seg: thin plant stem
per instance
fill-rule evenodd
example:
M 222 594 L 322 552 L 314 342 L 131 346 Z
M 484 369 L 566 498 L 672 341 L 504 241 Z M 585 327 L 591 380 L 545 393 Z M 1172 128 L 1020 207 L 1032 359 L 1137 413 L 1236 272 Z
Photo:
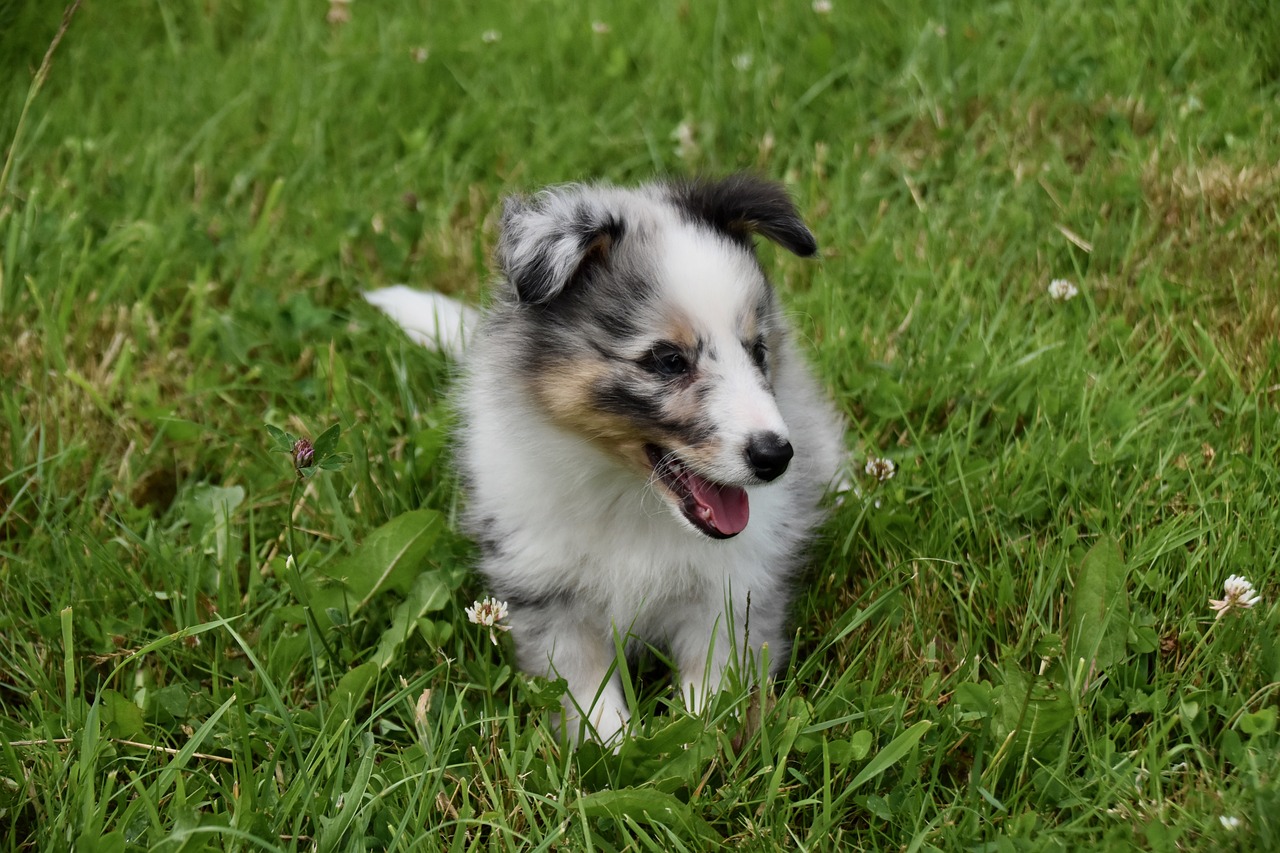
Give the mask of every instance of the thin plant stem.
M 295 537 L 294 512 L 297 504 L 302 477 L 295 477 L 292 485 L 287 516 L 286 539 L 289 553 L 287 560 L 290 584 L 293 588 L 295 595 L 301 603 L 313 636 L 318 639 L 329 661 L 336 666 L 341 664 L 337 654 L 328 644 L 310 603 L 297 561 L 295 545 Z M 319 669 L 313 653 L 313 667 L 316 671 L 317 683 L 319 683 Z
M 56 50 L 69 28 L 71 21 L 83 0 L 75 0 L 64 9 L 59 27 L 46 51 L 41 63 L 29 88 L 13 134 L 3 167 L 0 171 L 0 200 L 4 197 L 8 182 L 30 108 L 48 76 Z

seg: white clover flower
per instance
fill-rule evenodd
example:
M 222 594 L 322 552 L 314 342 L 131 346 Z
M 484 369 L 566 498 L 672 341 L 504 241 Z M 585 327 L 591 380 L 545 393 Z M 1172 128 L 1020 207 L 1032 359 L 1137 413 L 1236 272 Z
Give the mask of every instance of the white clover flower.
M 1220 618 L 1228 612 L 1250 609 L 1260 600 L 1260 595 L 1255 590 L 1251 582 L 1242 576 L 1232 574 L 1224 583 L 1224 598 L 1220 600 L 1210 599 L 1209 603 L 1211 608 L 1217 612 L 1215 618 Z
M 732 60 L 732 64 L 735 69 L 741 72 L 745 72 L 751 68 L 754 60 L 752 54 L 748 53 L 741 53 L 734 56 Z
M 601 35 L 608 34 L 611 30 L 610 25 L 606 22 L 597 20 L 592 22 L 591 27 L 594 34 Z
M 867 461 L 864 470 L 867 475 L 873 477 L 882 482 L 890 479 L 894 477 L 896 473 L 896 465 L 890 458 L 870 457 Z
M 829 0 L 815 0 L 812 4 L 812 8 L 815 13 L 822 15 L 830 14 L 833 10 L 833 3 Z
M 1056 301 L 1067 301 L 1077 296 L 1079 292 L 1077 287 L 1071 282 L 1065 279 L 1055 279 L 1050 282 L 1048 289 L 1049 296 Z
M 1232 832 L 1241 826 L 1241 819 L 1237 816 L 1232 815 L 1230 816 L 1224 815 L 1219 817 L 1220 822 L 1224 828 Z
M 327 22 L 332 25 L 339 25 L 347 23 L 351 20 L 350 0 L 329 0 L 329 8 L 326 15 Z
M 676 143 L 676 154 L 680 159 L 688 161 L 694 159 L 699 151 L 699 146 L 696 140 L 695 128 L 689 121 L 683 121 L 671 132 L 671 137 Z
M 484 43 L 489 44 L 495 43 L 502 38 L 501 32 L 495 29 L 489 29 L 482 32 L 481 39 Z
M 484 600 L 474 602 L 472 606 L 466 608 L 466 613 L 470 622 L 489 628 L 491 641 L 495 645 L 497 644 L 496 631 L 510 631 L 510 626 L 498 624 L 507 617 L 509 612 L 507 603 L 487 596 Z

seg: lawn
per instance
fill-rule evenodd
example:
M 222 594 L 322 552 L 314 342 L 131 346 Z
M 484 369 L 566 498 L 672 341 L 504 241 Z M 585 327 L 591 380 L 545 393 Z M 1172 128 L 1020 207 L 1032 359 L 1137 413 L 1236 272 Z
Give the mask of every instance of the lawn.
M 0 488 L 0 839 L 5 849 L 493 849 L 1242 850 L 1280 848 L 1280 5 L 1267 1 L 848 2 L 340 2 L 336 0 L 87 1 L 66 19 L 55 2 L 0 0 Z M 749 169 L 787 183 L 823 249 L 817 263 L 760 247 L 819 374 L 845 415 L 856 488 L 834 507 L 794 614 L 798 642 L 782 677 L 765 690 L 729 689 L 699 718 L 683 712 L 658 664 L 633 674 L 636 728 L 616 752 L 561 747 L 548 724 L 562 687 L 518 673 L 509 637 L 469 623 L 464 608 L 486 594 L 456 521 L 463 498 L 449 464 L 451 364 L 414 345 L 360 298 L 362 291 L 400 282 L 483 300 L 502 196 L 569 180 L 722 173 Z M 1257 604 L 1213 610 L 1232 574 L 1252 582 Z M 314 464 L 298 473 L 288 448 L 302 435 L 317 443 Z M 880 457 L 896 464 L 891 479 L 863 472 Z

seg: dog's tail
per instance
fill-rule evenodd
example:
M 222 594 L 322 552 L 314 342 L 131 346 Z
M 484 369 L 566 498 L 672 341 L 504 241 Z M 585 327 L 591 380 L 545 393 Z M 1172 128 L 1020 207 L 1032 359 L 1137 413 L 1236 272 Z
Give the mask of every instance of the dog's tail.
M 363 293 L 365 299 L 390 317 L 414 341 L 456 358 L 462 358 L 471 336 L 479 326 L 480 314 L 476 309 L 442 294 L 418 291 L 403 285 Z

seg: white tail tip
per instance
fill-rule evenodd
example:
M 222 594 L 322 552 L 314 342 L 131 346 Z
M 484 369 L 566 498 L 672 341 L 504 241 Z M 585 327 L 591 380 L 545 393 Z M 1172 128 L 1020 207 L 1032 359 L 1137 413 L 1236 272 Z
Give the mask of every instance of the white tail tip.
M 418 291 L 403 285 L 394 286 L 364 293 L 364 299 L 386 314 L 416 342 L 457 358 L 463 355 L 470 337 L 479 324 L 480 314 L 477 310 L 449 297 L 440 294 Z

